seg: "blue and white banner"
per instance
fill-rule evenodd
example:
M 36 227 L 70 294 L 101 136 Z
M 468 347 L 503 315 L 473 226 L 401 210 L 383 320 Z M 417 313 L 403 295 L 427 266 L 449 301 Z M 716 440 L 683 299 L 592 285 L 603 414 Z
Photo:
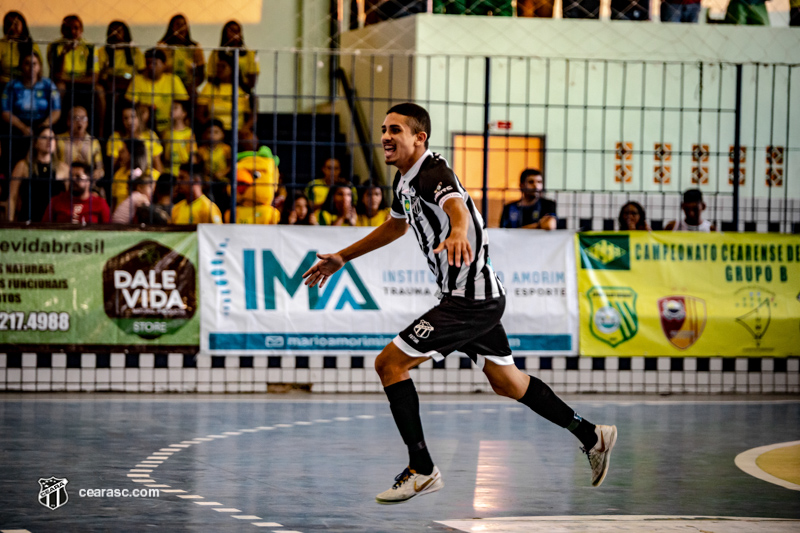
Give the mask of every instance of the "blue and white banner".
M 201 352 L 206 354 L 277 355 L 346 354 L 377 354 L 401 330 L 437 303 L 435 281 L 411 232 L 392 244 L 350 262 L 322 287 L 306 288 L 301 275 L 316 262 L 316 253 L 336 252 L 368 234 L 372 228 L 235 225 L 200 225 L 198 229 L 201 297 Z M 507 305 L 503 321 L 514 355 L 576 355 L 578 318 L 573 234 L 569 232 L 546 232 L 519 230 L 490 230 L 490 257 L 507 290 Z

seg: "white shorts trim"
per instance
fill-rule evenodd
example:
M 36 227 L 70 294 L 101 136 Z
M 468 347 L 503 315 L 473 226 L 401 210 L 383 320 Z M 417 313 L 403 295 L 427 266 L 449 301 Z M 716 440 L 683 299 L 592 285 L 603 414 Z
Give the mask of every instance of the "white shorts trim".
M 407 355 L 414 357 L 430 357 L 438 362 L 444 359 L 444 356 L 440 353 L 436 351 L 432 351 L 425 353 L 419 351 L 407 343 L 398 335 L 392 341 L 394 345 Z
M 483 355 L 477 354 L 477 363 L 478 369 L 482 371 L 484 369 L 486 360 L 488 360 L 495 364 L 502 366 L 514 365 L 514 358 L 510 355 L 505 356 L 487 355 Z

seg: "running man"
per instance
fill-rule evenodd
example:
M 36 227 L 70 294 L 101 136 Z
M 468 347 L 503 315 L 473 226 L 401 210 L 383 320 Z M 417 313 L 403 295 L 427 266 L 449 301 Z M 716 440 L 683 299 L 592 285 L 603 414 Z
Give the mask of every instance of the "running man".
M 393 417 L 409 452 L 409 466 L 396 477 L 393 486 L 375 497 L 378 503 L 389 504 L 404 502 L 416 496 L 440 490 L 444 485 L 441 473 L 434 464 L 425 442 L 419 410 L 419 398 L 408 371 L 431 358 L 438 362 L 455 350 L 465 353 L 483 370 L 496 394 L 515 399 L 546 419 L 572 432 L 581 442 L 591 465 L 592 486 L 599 486 L 606 476 L 611 451 L 617 439 L 616 426 L 592 425 L 568 406 L 542 381 L 520 371 L 514 364 L 507 337 L 501 322 L 505 304 L 505 292 L 492 267 L 488 252 L 488 238 L 483 219 L 468 194 L 444 159 L 427 149 L 431 125 L 428 111 L 413 103 L 403 103 L 390 108 L 383 123 L 381 139 L 386 163 L 398 169 L 393 185 L 394 196 L 389 219 L 364 238 L 334 254 L 318 254 L 319 261 L 304 274 L 306 286 L 321 286 L 347 262 L 388 244 L 403 236 L 411 225 L 439 287 L 441 302 L 401 332 L 377 357 L 375 366 L 389 401 Z

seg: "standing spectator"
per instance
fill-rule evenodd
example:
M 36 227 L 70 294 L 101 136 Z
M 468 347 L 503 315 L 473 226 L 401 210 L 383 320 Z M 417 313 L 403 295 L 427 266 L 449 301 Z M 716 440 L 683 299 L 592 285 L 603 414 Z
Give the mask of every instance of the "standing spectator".
M 151 109 L 150 113 L 151 121 L 146 125 L 152 129 L 152 124 L 160 135 L 169 130 L 173 101 L 188 100 L 189 96 L 183 83 L 178 77 L 170 73 L 165 73 L 165 52 L 160 49 L 150 49 L 145 53 L 146 67 L 143 74 L 135 76 L 126 93 L 125 98 L 137 104 L 142 103 Z
M 133 181 L 133 190 L 129 196 L 119 203 L 113 214 L 111 219 L 112 223 L 123 224 L 130 224 L 134 222 L 139 222 L 136 218 L 140 208 L 145 208 L 149 207 L 154 191 L 154 181 L 151 173 L 144 173 Z
M 47 222 L 83 224 L 109 223 L 110 218 L 110 211 L 107 202 L 92 190 L 92 180 L 89 166 L 82 162 L 72 162 L 70 169 L 70 184 L 69 189 L 52 198 L 43 216 L 42 221 Z
M 233 82 L 233 56 L 227 52 L 219 52 L 219 59 L 216 63 L 216 70 L 199 93 L 197 101 L 199 118 L 202 123 L 206 123 L 212 119 L 220 121 L 225 132 L 230 133 L 232 129 Z M 238 129 L 248 130 L 252 129 L 253 123 L 248 94 L 240 87 L 238 91 Z
M 52 197 L 64 191 L 70 176 L 69 166 L 64 162 L 59 160 L 56 155 L 56 138 L 50 126 L 41 126 L 37 131 L 33 149 L 26 157 L 18 161 L 13 170 L 9 187 L 8 210 L 8 221 L 40 221 Z
M 91 108 L 93 102 L 96 103 L 97 116 L 104 117 L 105 111 L 105 95 L 97 77 L 100 65 L 97 59 L 97 51 L 94 46 L 84 40 L 83 35 L 84 28 L 81 19 L 76 15 L 69 15 L 62 20 L 61 30 L 62 38 L 50 44 L 47 51 L 50 76 L 58 87 L 66 107 L 73 105 Z M 102 128 L 98 132 L 102 138 Z
M 42 56 L 38 45 L 34 43 L 30 34 L 27 23 L 23 15 L 16 11 L 10 11 L 4 15 L 3 26 L 4 37 L 0 40 L 0 92 L 11 80 L 22 78 L 21 64 L 20 45 L 26 45 L 22 51 L 23 56 L 34 52 L 38 54 L 40 65 Z
M 349 182 L 344 182 L 340 181 L 333 184 L 330 188 L 324 204 L 318 215 L 318 221 L 319 225 L 328 226 L 357 226 L 357 215 L 356 210 L 353 205 L 352 186 Z
M 320 179 L 314 179 L 308 184 L 305 190 L 305 195 L 311 202 L 315 206 L 315 210 L 319 210 L 327 197 L 329 189 L 334 183 L 341 180 L 341 165 L 338 159 L 334 158 L 329 158 L 324 163 L 321 169 L 323 177 Z
M 318 225 L 317 217 L 314 212 L 313 207 L 306 196 L 301 192 L 297 192 L 294 197 L 294 201 L 290 203 L 286 201 L 284 211 L 284 223 L 291 225 Z
M 367 185 L 363 190 L 357 208 L 357 226 L 364 227 L 376 227 L 382 225 L 390 216 L 390 211 L 389 207 L 385 205 L 383 190 L 380 186 L 374 185 Z
M 689 23 L 694 23 L 698 22 L 699 14 L 701 10 L 701 4 L 700 0 L 662 0 L 660 11 L 660 18 L 661 22 Z
M 170 21 L 166 32 L 157 45 L 165 52 L 165 70 L 180 78 L 187 90 L 194 94 L 198 86 L 202 84 L 205 79 L 205 60 L 202 50 L 198 47 L 198 43 L 191 39 L 189 25 L 184 15 L 176 14 Z
M 133 139 L 142 141 L 145 147 L 148 166 L 160 172 L 164 171 L 161 159 L 163 147 L 157 135 L 153 131 L 142 126 L 142 114 L 147 112 L 146 106 L 139 105 L 135 107 L 129 103 L 122 108 L 119 120 L 117 120 L 118 128 L 107 143 L 106 154 L 113 162 L 114 171 L 129 164 L 131 158 L 128 146 Z
M 766 6 L 766 0 L 729 0 L 724 21 L 729 24 L 746 25 L 759 25 L 770 26 L 769 16 Z
M 557 226 L 556 203 L 543 197 L 544 187 L 544 178 L 541 171 L 530 168 L 523 171 L 520 176 L 520 189 L 523 197 L 518 201 L 504 206 L 500 224 L 500 228 L 520 228 L 554 230 Z
M 619 229 L 621 231 L 626 231 L 641 230 L 650 231 L 650 228 L 646 220 L 646 214 L 644 208 L 637 202 L 631 201 L 622 206 L 618 217 Z
M 222 215 L 218 206 L 211 201 L 203 192 L 204 177 L 201 171 L 202 166 L 185 164 L 181 166 L 176 183 L 176 193 L 185 197 L 173 207 L 171 218 L 171 224 L 176 225 L 207 223 L 222 224 Z
M 240 83 L 245 92 L 250 93 L 255 89 L 260 71 L 260 66 L 255 51 L 246 49 L 244 42 L 241 24 L 235 20 L 231 20 L 224 25 L 221 38 L 220 47 L 225 48 L 239 48 L 239 63 Z M 216 50 L 211 52 L 208 63 L 208 70 L 211 74 L 217 72 L 217 63 L 221 54 L 228 53 L 233 56 L 233 52 L 217 51 Z
M 4 123 L 11 124 L 10 139 L 3 139 L 2 152 L 6 155 L 9 163 L 20 160 L 31 148 L 31 134 L 43 125 L 51 126 L 57 122 L 61 114 L 61 103 L 59 90 L 51 80 L 42 76 L 42 63 L 38 51 L 26 43 L 19 48 L 23 53 L 20 57 L 20 77 L 14 79 L 7 84 L 2 94 L 2 115 Z M 7 127 L 3 130 L 8 131 Z
M 189 116 L 189 102 L 185 100 L 177 100 L 172 103 L 172 127 L 170 130 L 163 132 L 162 137 L 166 159 L 165 163 L 173 175 L 177 175 L 181 165 L 189 162 L 191 154 L 197 151 L 197 147 L 195 137 L 193 132 L 189 125 L 190 121 Z
M 681 204 L 681 208 L 684 214 L 684 218 L 680 220 L 673 220 L 667 223 L 664 230 L 667 231 L 716 232 L 716 226 L 708 220 L 703 220 L 702 213 L 706 208 L 702 193 L 699 189 L 689 189 L 683 195 L 683 200 Z
M 112 112 L 107 115 L 113 117 L 120 105 L 120 101 L 135 75 L 141 73 L 145 67 L 144 55 L 140 49 L 132 45 L 132 41 L 130 29 L 124 22 L 117 20 L 111 22 L 107 29 L 106 46 L 99 48 L 97 53 L 99 65 L 99 79 L 104 88 L 106 95 L 106 102 L 110 103 Z M 105 131 L 112 131 L 110 119 L 106 117 Z
M 103 163 L 102 148 L 100 142 L 87 132 L 89 119 L 85 108 L 76 105 L 70 112 L 68 122 L 68 131 L 57 136 L 57 151 L 59 159 L 68 163 L 77 162 L 83 163 L 92 168 L 91 172 L 94 180 L 99 180 L 105 175 Z

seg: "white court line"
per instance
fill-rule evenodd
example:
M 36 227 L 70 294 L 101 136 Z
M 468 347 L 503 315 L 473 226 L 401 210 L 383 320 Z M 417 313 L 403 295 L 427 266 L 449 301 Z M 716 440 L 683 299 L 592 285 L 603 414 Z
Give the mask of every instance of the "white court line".
M 220 506 L 223 505 L 219 502 L 194 502 L 198 505 L 205 506 Z
M 241 510 L 234 508 L 214 508 L 213 510 L 218 512 L 233 513 L 238 513 L 242 512 Z
M 538 517 L 511 517 L 438 521 L 438 523 L 461 532 L 474 533 L 551 533 L 555 531 L 566 533 L 571 532 L 616 533 L 623 531 L 658 533 L 673 533 L 677 531 L 703 531 L 719 533 L 797 533 L 800 520 L 761 518 L 722 517 L 706 516 L 613 516 L 560 516 Z
M 251 524 L 258 527 L 283 527 L 281 524 L 273 522 L 255 522 Z
M 261 518 L 257 516 L 253 515 L 234 515 L 236 516 L 232 516 L 232 518 L 243 520 L 261 520 Z
M 791 441 L 754 448 L 741 453 L 736 456 L 735 461 L 736 466 L 749 475 L 768 482 L 791 490 L 800 491 L 800 485 L 784 480 L 767 473 L 756 464 L 756 459 L 763 454 L 776 449 L 798 445 L 800 445 L 800 441 Z

